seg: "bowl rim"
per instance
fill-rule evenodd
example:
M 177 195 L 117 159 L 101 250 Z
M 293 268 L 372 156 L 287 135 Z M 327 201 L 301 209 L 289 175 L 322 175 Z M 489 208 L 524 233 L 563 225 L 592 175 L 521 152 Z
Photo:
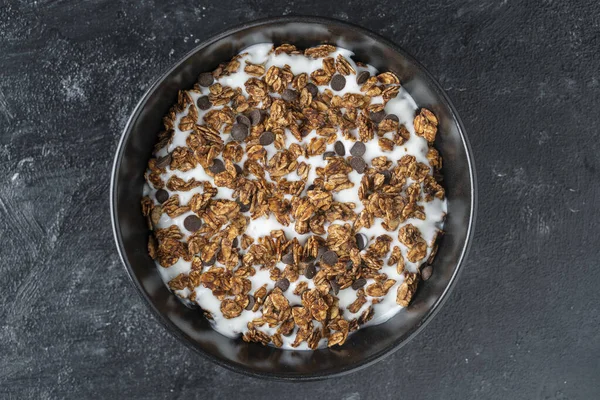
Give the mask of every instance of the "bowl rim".
M 363 369 L 394 353 L 412 340 L 435 316 L 446 302 L 449 294 L 453 288 L 472 243 L 477 210 L 477 183 L 473 153 L 463 124 L 454 105 L 442 87 L 430 72 L 415 58 L 390 40 L 356 24 L 327 17 L 301 16 L 283 16 L 257 19 L 237 25 L 215 34 L 200 43 L 170 66 L 167 71 L 154 80 L 137 103 L 122 132 L 115 153 L 110 179 L 109 202 L 113 234 L 120 260 L 138 293 L 142 297 L 156 319 L 175 337 L 198 354 L 224 368 L 251 377 L 283 381 L 314 381 L 343 376 Z M 327 25 L 334 25 L 355 30 L 386 46 L 400 54 L 422 70 L 432 88 L 438 93 L 450 110 L 465 150 L 469 172 L 471 188 L 471 199 L 469 220 L 466 237 L 454 272 L 444 290 L 426 315 L 420 321 L 420 325 L 413 329 L 407 337 L 360 361 L 350 365 L 324 372 L 295 375 L 291 375 L 251 370 L 241 365 L 224 361 L 192 344 L 191 338 L 160 312 L 156 308 L 142 287 L 125 255 L 125 248 L 118 222 L 116 206 L 117 197 L 116 183 L 121 164 L 125 143 L 132 133 L 132 126 L 141 113 L 142 107 L 160 84 L 177 68 L 201 49 L 237 32 L 267 24 L 280 24 L 293 22 L 304 23 L 317 23 Z

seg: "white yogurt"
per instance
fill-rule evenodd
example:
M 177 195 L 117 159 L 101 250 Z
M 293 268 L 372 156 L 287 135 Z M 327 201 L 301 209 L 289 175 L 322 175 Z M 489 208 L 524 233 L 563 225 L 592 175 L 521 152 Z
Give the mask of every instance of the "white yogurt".
M 413 120 L 417 107 L 411 96 L 402 87 L 396 97 L 387 102 L 385 108 L 386 114 L 395 114 L 410 133 L 410 139 L 402 146 L 395 146 L 391 152 L 383 152 L 379 146 L 376 138 L 367 143 L 363 158 L 368 164 L 373 158 L 384 155 L 395 163 L 407 154 L 415 156 L 416 160 L 430 166 L 426 156 L 428 149 L 427 141 L 414 133 Z M 322 67 L 322 59 L 312 59 L 299 55 L 275 54 L 271 52 L 272 44 L 258 44 L 245 49 L 239 59 L 241 66 L 236 73 L 215 80 L 225 86 L 239 88 L 247 95 L 244 84 L 251 76 L 244 72 L 245 61 L 265 65 L 266 70 L 272 66 L 282 67 L 288 64 L 294 74 L 309 73 Z M 397 245 L 401 250 L 406 262 L 406 270 L 414 272 L 426 260 L 431 251 L 432 241 L 437 231 L 441 229 L 447 208 L 446 200 L 435 199 L 429 202 L 420 202 L 426 214 L 426 220 L 410 219 L 400 226 L 410 223 L 417 227 L 428 244 L 428 253 L 422 262 L 412 263 L 405 259 L 408 249 L 399 241 L 397 232 L 387 232 L 381 225 L 382 221 L 377 218 L 371 228 L 361 230 L 371 241 L 380 235 L 386 234 L 392 238 L 391 249 Z M 377 304 L 372 304 L 373 298 L 367 296 L 367 301 L 357 313 L 350 313 L 347 307 L 356 300 L 356 291 L 350 288 L 339 291 L 339 305 L 344 311 L 344 317 L 349 320 L 358 317 L 372 305 L 374 309 L 374 318 L 366 325 L 376 325 L 386 321 L 402 309 L 396 302 L 397 289 L 404 279 L 403 274 L 398 274 L 395 266 L 388 267 L 386 258 L 381 272 L 397 282 Z M 210 290 L 201 285 L 195 288 L 196 302 L 202 309 L 211 313 L 213 317 L 213 328 L 225 336 L 236 337 L 247 331 L 247 323 L 261 316 L 261 312 L 243 311 L 239 317 L 226 319 L 220 311 L 220 301 L 212 295 Z M 246 233 L 255 238 L 269 235 L 272 230 L 283 230 L 289 239 L 296 237 L 302 243 L 312 234 L 300 235 L 295 232 L 293 222 L 288 226 L 283 226 L 272 216 L 251 220 Z M 364 209 L 357 192 L 362 176 L 353 170 L 348 176 L 355 186 L 333 194 L 334 201 L 355 203 L 357 213 Z M 181 131 L 178 126 L 181 118 L 187 114 L 187 109 L 176 116 L 173 141 L 155 154 L 161 157 L 179 146 L 186 146 L 186 140 L 191 131 Z M 161 178 L 166 182 L 172 175 L 187 180 L 194 178 L 198 181 L 214 181 L 199 164 L 194 170 L 183 172 L 167 168 Z M 156 264 L 165 284 L 181 273 L 188 274 L 191 270 L 191 263 L 181 259 L 168 269 Z M 172 218 L 163 213 L 156 228 L 165 228 L 176 224 L 186 239 L 190 233 L 183 227 L 183 221 L 191 212 Z M 250 278 L 252 285 L 251 294 L 266 283 L 268 289 L 275 287 L 267 270 L 260 270 Z M 301 304 L 299 296 L 294 295 L 293 291 L 300 282 L 307 281 L 309 288 L 314 288 L 314 282 L 301 275 L 297 282 L 292 282 L 285 294 L 291 305 Z M 327 165 L 320 155 L 306 159 L 302 157 L 297 162 L 304 161 L 311 166 L 308 179 L 309 185 L 316 177 L 316 168 Z M 342 54 L 357 72 L 368 70 L 372 75 L 376 73 L 375 68 L 368 66 L 364 68 L 358 67 L 351 58 L 354 52 L 338 48 L 330 57 Z M 343 90 L 333 93 L 342 96 L 346 93 L 360 93 L 360 88 L 353 74 L 346 79 L 346 84 Z M 195 193 L 202 193 L 202 186 L 186 192 L 178 192 L 181 204 L 186 204 Z M 233 190 L 218 186 L 217 199 L 233 199 Z M 156 189 L 146 183 L 143 193 L 155 201 Z M 341 132 L 337 138 L 344 144 L 347 155 L 354 142 L 342 137 Z M 283 348 L 290 349 L 295 336 L 283 337 Z M 201 88 L 201 94 L 189 92 L 194 102 L 200 96 L 209 94 L 207 88 Z M 186 298 L 192 293 L 187 289 L 176 291 L 177 296 Z M 307 144 L 317 133 L 313 131 L 299 143 Z M 265 325 L 259 329 L 268 334 L 274 334 L 276 330 Z M 202 124 L 206 111 L 198 110 L 198 124 Z M 286 146 L 297 141 L 292 135 L 286 135 Z M 267 146 L 268 158 L 276 153 L 274 146 Z M 380 97 L 372 99 L 372 104 L 383 103 Z M 299 179 L 295 173 L 286 178 L 290 180 Z M 304 341 L 297 349 L 309 349 Z M 324 346 L 327 342 L 321 339 L 320 346 Z M 367 285 L 375 281 L 369 278 Z M 283 270 L 284 264 L 280 263 L 279 267 Z M 318 86 L 321 92 L 325 86 Z M 315 328 L 320 325 L 313 321 Z M 333 145 L 326 150 L 333 150 Z M 169 196 L 176 193 L 169 191 Z

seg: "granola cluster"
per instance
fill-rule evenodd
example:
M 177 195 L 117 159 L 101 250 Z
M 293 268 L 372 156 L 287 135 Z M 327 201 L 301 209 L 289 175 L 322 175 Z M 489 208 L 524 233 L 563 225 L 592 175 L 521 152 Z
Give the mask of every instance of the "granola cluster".
M 245 52 L 209 73 L 202 73 L 192 90 L 180 91 L 176 104 L 168 112 L 146 174 L 147 188 L 141 207 L 152 232 L 148 245 L 149 255 L 156 260 L 171 289 L 179 296 L 202 306 L 208 319 L 240 321 L 243 340 L 294 348 L 303 345 L 311 349 L 343 344 L 351 333 L 374 318 L 378 306 L 407 307 L 421 279 L 428 278 L 439 232 L 427 239 L 418 226 L 428 219 L 427 204 L 445 205 L 445 191 L 439 182 L 442 159 L 433 145 L 439 124 L 435 114 L 424 108 L 415 111 L 408 127 L 398 115 L 388 113 L 386 105 L 401 92 L 400 80 L 393 72 L 374 73 L 374 69 L 345 57 L 349 53 L 328 44 L 301 51 L 289 43 L 270 49 L 268 61 L 258 62 Z M 275 62 L 281 58 L 318 66 L 311 70 L 294 74 L 292 66 Z M 212 296 L 220 301 L 218 309 L 205 306 L 200 296 Z M 424 154 L 410 154 L 408 143 L 426 144 Z M 263 235 L 252 235 L 263 224 L 276 227 Z M 430 221 L 430 225 L 439 227 L 442 221 Z M 426 275 L 419 266 L 428 266 Z

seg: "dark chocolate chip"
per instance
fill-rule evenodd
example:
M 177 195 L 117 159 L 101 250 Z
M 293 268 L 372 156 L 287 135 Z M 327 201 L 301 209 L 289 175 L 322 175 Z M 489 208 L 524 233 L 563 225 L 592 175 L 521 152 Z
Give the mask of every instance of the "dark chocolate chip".
M 337 155 L 340 156 L 345 156 L 345 149 L 344 144 L 340 141 L 336 141 L 334 145 L 334 149 Z
M 344 76 L 339 74 L 335 74 L 337 75 L 334 75 L 330 82 L 330 85 L 333 90 L 338 91 L 342 90 L 344 88 L 346 84 L 346 80 Z
M 232 242 L 232 248 L 234 248 L 238 247 L 239 242 L 237 236 Z
M 380 110 L 382 111 L 374 112 L 370 112 L 370 117 L 373 122 L 378 123 L 382 122 L 386 115 L 384 110 Z
M 200 110 L 207 110 L 211 108 L 212 106 L 208 96 L 200 96 L 197 101 L 197 105 Z
M 421 268 L 421 278 L 425 281 L 427 281 L 431 276 L 433 272 L 433 267 L 429 264 L 428 264 Z
M 333 279 L 329 281 L 331 289 L 332 289 L 334 295 L 336 295 L 338 294 L 340 289 L 340 285 L 337 283 L 335 279 Z
M 314 264 L 313 263 L 309 263 L 306 267 L 304 273 L 305 277 L 309 279 L 312 279 L 316 274 L 316 268 Z
M 259 139 L 259 143 L 263 146 L 267 146 L 273 143 L 275 139 L 275 135 L 271 132 L 269 131 L 265 131 L 267 132 L 263 132 Z
M 355 156 L 351 158 L 350 162 L 350 166 L 360 174 L 363 174 L 366 168 L 366 164 L 364 160 L 360 157 Z
M 390 120 L 394 121 L 399 122 L 399 118 L 394 114 L 388 114 L 385 118 L 386 120 Z
M 389 170 L 385 170 L 380 172 L 384 177 L 384 184 L 389 184 L 391 180 L 392 175 L 390 171 Z
M 367 247 L 366 246 L 368 242 L 368 240 L 367 236 L 361 233 L 357 233 L 355 236 L 356 243 L 359 250 L 362 250 Z
M 362 71 L 357 75 L 356 82 L 359 85 L 361 85 L 365 83 L 370 77 L 370 73 L 367 71 Z
M 264 117 L 264 114 L 260 111 L 262 110 L 255 109 L 251 111 L 249 115 L 250 115 L 251 125 L 254 126 L 258 125 L 259 124 L 263 121 Z
M 211 259 L 205 262 L 203 260 L 203 266 L 213 266 L 216 262 L 217 254 L 215 254 Z
M 241 114 L 236 117 L 236 122 L 240 124 L 242 124 L 248 127 L 249 128 L 251 127 L 251 123 L 250 119 L 246 116 L 242 114 Z
M 156 162 L 156 167 L 161 169 L 165 168 L 170 165 L 172 158 L 172 157 L 170 153 L 165 156 L 158 158 Z
M 336 253 L 332 251 L 326 251 L 322 256 L 321 260 L 326 264 L 330 265 L 335 265 L 338 261 L 338 257 Z
M 337 154 L 333 151 L 328 151 L 324 153 L 323 154 L 323 159 L 332 158 L 330 157 L 335 157 L 336 155 Z
M 200 73 L 198 80 L 198 83 L 202 86 L 204 87 L 208 87 L 213 84 L 214 80 L 213 76 L 210 72 Z
M 209 168 L 210 170 L 213 174 L 217 174 L 222 172 L 225 171 L 225 166 L 222 160 L 216 158 L 214 159 L 213 160 L 213 165 Z
M 202 222 L 200 218 L 198 216 L 194 215 L 189 215 L 189 216 L 185 218 L 183 224 L 186 229 L 191 232 L 195 232 L 201 228 Z
M 240 212 L 248 212 L 250 210 L 251 206 L 250 204 L 244 204 L 240 202 L 238 202 L 240 208 Z
M 352 289 L 357 290 L 361 288 L 366 285 L 367 282 L 365 278 L 360 278 L 356 280 L 351 284 Z
M 319 92 L 317 86 L 312 83 L 308 83 L 306 86 L 306 88 L 313 98 L 315 98 L 318 94 Z
M 289 288 L 290 284 L 289 280 L 287 278 L 283 278 L 281 279 L 280 279 L 276 282 L 275 287 L 279 288 L 283 292 L 284 292 Z
M 231 133 L 232 138 L 236 141 L 241 142 L 245 140 L 248 134 L 248 128 L 249 127 L 244 124 L 240 123 L 235 123 L 232 128 Z
M 282 262 L 288 265 L 290 265 L 294 264 L 294 257 L 292 252 L 290 251 L 289 253 L 285 254 L 282 258 Z
M 168 200 L 169 196 L 168 192 L 167 191 L 163 189 L 159 189 L 156 193 L 155 196 L 156 200 L 161 204 Z
M 255 303 L 255 299 L 254 296 L 250 295 L 247 295 L 248 299 L 248 304 L 245 308 L 245 310 L 252 310 L 253 307 Z
M 366 151 L 366 147 L 364 143 L 359 141 L 355 143 L 350 150 L 350 154 L 354 156 L 360 156 L 364 155 Z
M 346 269 L 347 271 L 351 270 L 354 266 L 353 262 L 351 261 L 353 260 L 348 260 L 346 263 Z
M 307 191 L 310 191 L 315 189 L 315 185 L 314 184 L 310 184 L 312 185 L 308 186 Z
M 296 100 L 298 97 L 298 92 L 292 89 L 285 89 L 281 95 L 283 99 L 284 100 L 288 102 L 292 102 Z
M 238 176 L 239 176 L 243 175 L 243 171 L 242 167 L 237 164 L 234 164 L 234 167 Z

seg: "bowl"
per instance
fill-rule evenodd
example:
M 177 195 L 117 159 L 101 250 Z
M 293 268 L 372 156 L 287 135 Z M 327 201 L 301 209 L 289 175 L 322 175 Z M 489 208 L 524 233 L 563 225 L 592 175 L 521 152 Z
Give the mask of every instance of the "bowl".
M 462 124 L 454 107 L 438 83 L 416 60 L 394 44 L 360 27 L 331 19 L 308 17 L 281 17 L 250 22 L 215 36 L 196 47 L 151 86 L 136 107 L 128 122 L 118 146 L 112 172 L 110 200 L 112 221 L 118 252 L 135 287 L 157 318 L 169 331 L 192 349 L 223 367 L 248 375 L 286 380 L 312 380 L 341 375 L 364 367 L 399 349 L 420 331 L 439 309 L 453 286 L 470 243 L 475 218 L 476 186 L 472 155 Z M 435 143 L 444 159 L 443 175 L 448 201 L 448 212 L 445 228 L 433 266 L 435 272 L 429 280 L 421 283 L 411 305 L 383 324 L 358 330 L 350 336 L 344 346 L 308 351 L 283 350 L 225 337 L 213 330 L 199 310 L 186 307 L 167 289 L 147 252 L 148 228 L 140 206 L 145 169 L 162 126 L 161 119 L 176 100 L 178 90 L 192 87 L 199 73 L 213 70 L 219 63 L 230 59 L 241 50 L 251 45 L 265 42 L 290 43 L 302 48 L 328 43 L 352 50 L 355 59 L 372 65 L 381 71 L 389 70 L 395 72 L 418 106 L 432 109 L 439 119 L 439 133 Z

